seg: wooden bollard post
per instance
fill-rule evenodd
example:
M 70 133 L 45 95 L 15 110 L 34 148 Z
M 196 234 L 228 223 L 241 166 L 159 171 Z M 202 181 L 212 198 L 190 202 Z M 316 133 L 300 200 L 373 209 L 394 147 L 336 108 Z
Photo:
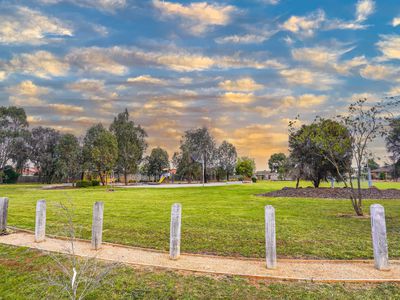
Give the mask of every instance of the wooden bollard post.
M 38 200 L 36 206 L 36 212 L 35 233 L 35 242 L 41 242 L 45 240 L 46 222 L 46 201 L 44 200 Z
M 172 205 L 171 213 L 170 234 L 170 259 L 171 259 L 175 260 L 179 258 L 180 254 L 181 229 L 181 218 L 182 208 L 181 204 L 177 203 L 176 203 Z
M 388 259 L 388 248 L 386 230 L 385 214 L 384 207 L 379 204 L 374 204 L 370 206 L 371 224 L 372 238 L 375 268 L 379 270 L 386 270 L 389 268 Z
M 92 235 L 91 246 L 93 250 L 97 250 L 100 249 L 102 242 L 103 219 L 104 207 L 104 203 L 102 202 L 96 202 L 93 207 L 93 212 L 92 231 Z
M 276 243 L 275 220 L 275 209 L 270 205 L 266 206 L 265 207 L 265 232 L 266 254 L 266 265 L 268 269 L 275 269 L 277 264 L 276 253 Z
M 9 202 L 8 198 L 4 197 L 0 197 L 0 235 L 6 233 L 7 225 L 8 206 L 8 202 Z

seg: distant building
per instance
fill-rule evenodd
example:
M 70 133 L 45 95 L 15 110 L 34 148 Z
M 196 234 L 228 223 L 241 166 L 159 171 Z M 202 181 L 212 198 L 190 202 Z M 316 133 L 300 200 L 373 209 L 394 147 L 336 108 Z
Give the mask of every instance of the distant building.
M 381 179 L 381 174 L 384 174 L 384 178 L 387 179 L 392 179 L 392 175 L 394 170 L 394 166 L 392 165 L 388 165 L 390 166 L 386 166 L 371 170 L 371 173 L 372 179 Z
M 279 175 L 278 173 L 265 170 L 261 171 L 257 171 L 255 174 L 258 180 L 279 180 Z

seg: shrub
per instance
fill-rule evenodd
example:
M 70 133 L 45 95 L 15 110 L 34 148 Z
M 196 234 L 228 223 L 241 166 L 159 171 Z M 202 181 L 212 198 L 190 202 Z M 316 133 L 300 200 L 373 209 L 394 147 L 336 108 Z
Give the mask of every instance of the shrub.
M 84 188 L 92 186 L 92 181 L 83 180 L 79 180 L 75 182 L 76 187 L 80 188 Z
M 20 174 L 17 173 L 12 166 L 5 166 L 3 172 L 3 182 L 9 184 L 13 184 L 17 182 L 20 175 Z
M 253 176 L 251 179 L 253 183 L 256 183 L 257 181 L 257 177 Z
M 383 172 L 382 171 L 379 175 L 379 179 L 382 180 L 386 180 L 386 174 Z
M 92 186 L 100 186 L 100 181 L 98 180 L 92 180 L 91 183 Z

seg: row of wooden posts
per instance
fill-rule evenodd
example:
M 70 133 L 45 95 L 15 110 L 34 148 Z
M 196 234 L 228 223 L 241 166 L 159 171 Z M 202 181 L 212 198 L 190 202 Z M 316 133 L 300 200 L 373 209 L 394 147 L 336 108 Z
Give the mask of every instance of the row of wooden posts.
M 384 206 L 377 204 L 373 204 L 370 208 L 372 237 L 375 268 L 379 270 L 384 270 L 388 269 L 388 250 Z M 277 267 L 276 239 L 275 220 L 275 210 L 270 204 L 265 207 L 265 234 L 266 256 L 266 268 L 273 269 Z M 172 205 L 171 213 L 170 234 L 170 249 L 169 253 L 170 259 L 177 260 L 180 255 L 181 231 L 182 208 L 181 204 L 177 203 Z M 93 210 L 91 248 L 96 251 L 101 248 L 103 227 L 104 211 L 104 202 L 95 202 Z M 38 200 L 36 207 L 35 238 L 35 242 L 39 243 L 45 240 L 46 218 L 46 200 Z M 6 232 L 7 225 L 8 205 L 9 199 L 4 197 L 0 199 L 0 234 Z

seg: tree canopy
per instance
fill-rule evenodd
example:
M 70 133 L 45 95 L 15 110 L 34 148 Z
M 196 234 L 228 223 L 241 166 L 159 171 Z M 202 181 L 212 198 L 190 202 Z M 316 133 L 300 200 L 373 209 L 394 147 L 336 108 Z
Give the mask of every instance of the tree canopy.
M 255 170 L 255 160 L 248 157 L 241 157 L 237 160 L 236 169 L 236 174 L 239 175 L 243 176 L 247 178 L 251 178 L 254 174 Z
M 144 129 L 140 126 L 135 125 L 134 121 L 130 120 L 127 109 L 123 112 L 118 114 L 110 126 L 110 130 L 116 137 L 118 151 L 117 166 L 118 170 L 122 172 L 124 176 L 125 185 L 128 185 L 127 174 L 137 172 L 147 146 L 145 139 L 147 135 Z
M 114 167 L 117 161 L 118 157 L 118 149 L 117 140 L 115 136 L 109 131 L 100 123 L 93 126 L 88 130 L 84 139 L 84 143 L 83 150 L 84 158 L 89 168 L 95 170 L 98 174 L 103 185 L 107 184 L 107 178 L 109 173 Z

